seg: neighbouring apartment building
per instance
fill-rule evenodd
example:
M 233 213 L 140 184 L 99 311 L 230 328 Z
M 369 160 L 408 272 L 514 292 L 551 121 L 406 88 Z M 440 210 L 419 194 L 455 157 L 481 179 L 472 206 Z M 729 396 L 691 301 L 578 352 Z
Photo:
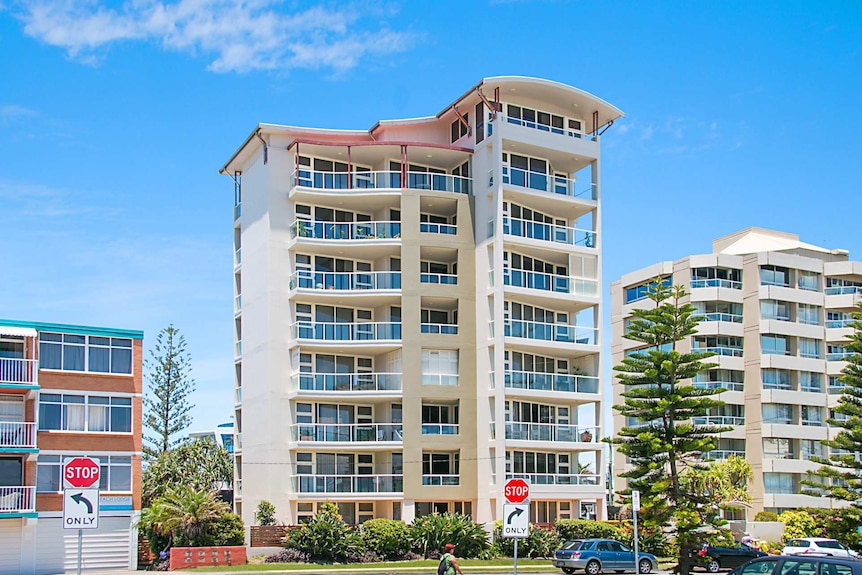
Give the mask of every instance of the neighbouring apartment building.
M 142 332 L 138 331 L 47 323 L 0 320 L 0 574 L 31 574 L 75 572 L 78 558 L 78 531 L 63 529 L 63 486 L 61 470 L 65 457 L 88 456 L 98 459 L 101 467 L 99 529 L 83 531 L 82 569 L 88 570 L 137 568 L 137 522 L 141 510 L 142 398 Z
M 236 505 L 248 525 L 260 500 L 274 503 L 279 521 L 294 525 L 312 516 L 323 501 L 335 501 L 347 523 L 379 517 L 410 520 L 434 512 L 463 512 L 481 523 L 500 518 L 503 485 L 509 477 L 532 481 L 531 520 L 545 523 L 567 517 L 605 517 L 601 424 L 601 223 L 600 136 L 622 112 L 580 89 L 541 79 L 498 76 L 482 80 L 433 117 L 380 121 L 368 130 L 342 130 L 259 124 L 222 169 L 235 183 L 234 218 Z
M 830 451 L 819 442 L 838 433 L 825 423 L 834 413 L 843 386 L 838 380 L 850 352 L 845 346 L 852 331 L 849 326 L 855 306 L 862 298 L 862 262 L 849 261 L 848 251 L 826 249 L 799 241 L 798 235 L 757 228 L 749 228 L 713 241 L 713 253 L 659 263 L 625 275 L 612 284 L 612 358 L 615 365 L 642 345 L 623 337 L 633 309 L 653 304 L 646 297 L 649 285 L 659 279 L 668 285 L 684 285 L 688 294 L 684 301 L 694 305 L 702 319 L 697 333 L 681 344 L 681 350 L 711 351 L 718 354 L 708 360 L 719 365 L 698 375 L 695 385 L 727 389 L 718 397 L 727 404 L 695 422 L 734 427 L 720 436 L 715 450 L 703 456 L 719 460 L 732 455 L 744 456 L 752 465 L 754 477 L 749 489 L 752 499 L 747 519 L 762 510 L 779 512 L 804 506 L 826 507 L 842 505 L 834 500 L 802 494 L 805 473 L 818 467 L 811 457 L 827 457 Z M 614 429 L 638 424 L 615 413 Z M 622 385 L 614 384 L 614 404 L 621 404 Z M 615 469 L 625 469 L 625 457 L 618 454 Z

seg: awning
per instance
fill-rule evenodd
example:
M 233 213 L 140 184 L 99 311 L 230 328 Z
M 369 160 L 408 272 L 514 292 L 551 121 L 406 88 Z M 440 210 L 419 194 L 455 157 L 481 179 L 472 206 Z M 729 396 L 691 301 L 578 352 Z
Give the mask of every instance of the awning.
M 6 326 L 0 325 L 0 335 L 16 336 L 27 337 L 37 337 L 37 331 L 32 328 L 19 327 L 11 326 Z

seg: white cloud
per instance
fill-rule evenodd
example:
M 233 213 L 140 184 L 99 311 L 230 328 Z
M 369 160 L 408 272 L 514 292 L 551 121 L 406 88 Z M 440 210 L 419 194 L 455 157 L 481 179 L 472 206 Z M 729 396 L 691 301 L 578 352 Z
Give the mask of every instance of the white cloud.
M 298 68 L 312 69 L 325 67 L 340 71 L 355 67 L 363 58 L 400 52 L 408 49 L 415 39 L 412 33 L 393 31 L 385 25 L 365 25 L 364 20 L 382 19 L 387 15 L 366 6 L 361 9 L 349 7 L 327 8 L 320 6 L 292 12 L 282 0 L 176 0 L 172 2 L 149 0 L 131 0 L 118 9 L 103 6 L 99 0 L 36 0 L 22 5 L 15 13 L 24 24 L 25 33 L 47 44 L 65 49 L 70 57 L 82 63 L 95 63 L 103 56 L 107 47 L 118 42 L 155 41 L 167 49 L 210 58 L 208 69 L 215 72 L 241 72 Z
M 0 104 L 0 123 L 8 123 L 15 120 L 38 116 L 38 112 L 20 105 L 14 104 Z

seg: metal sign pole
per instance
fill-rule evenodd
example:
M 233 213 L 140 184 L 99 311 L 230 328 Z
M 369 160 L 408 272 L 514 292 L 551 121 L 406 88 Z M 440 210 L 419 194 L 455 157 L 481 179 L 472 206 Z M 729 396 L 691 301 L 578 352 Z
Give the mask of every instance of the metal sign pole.
M 637 517 L 640 506 L 640 494 L 638 490 L 633 490 L 632 493 L 633 527 L 634 533 L 634 538 L 633 545 L 634 551 L 635 573 L 640 573 L 639 567 L 638 544 L 638 530 Z
M 517 575 L 517 569 L 518 547 L 518 538 L 514 538 L 514 556 L 513 575 Z
M 82 546 L 83 530 L 78 528 L 78 547 L 77 570 L 77 575 L 81 575 L 82 569 Z

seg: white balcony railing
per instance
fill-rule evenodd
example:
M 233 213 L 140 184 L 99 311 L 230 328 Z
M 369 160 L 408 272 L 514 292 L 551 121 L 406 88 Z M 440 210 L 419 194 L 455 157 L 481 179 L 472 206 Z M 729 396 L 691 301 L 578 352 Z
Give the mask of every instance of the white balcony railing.
M 590 248 L 596 247 L 596 232 L 582 229 L 508 217 L 503 217 L 503 234 L 536 240 Z
M 691 281 L 691 289 L 715 287 L 740 290 L 742 289 L 742 282 L 738 281 L 714 278 L 712 279 L 693 279 Z
M 565 424 L 516 422 L 506 422 L 505 427 L 506 439 L 511 440 L 540 441 L 572 442 L 593 443 L 598 442 L 598 428 L 593 426 L 587 427 Z
M 505 387 L 512 389 L 527 389 L 537 391 L 550 391 L 584 393 L 599 394 L 599 377 L 580 375 L 573 375 L 509 370 L 505 372 Z
M 716 416 L 705 416 L 692 418 L 693 423 L 696 425 L 743 425 L 745 424 L 745 420 L 744 416 L 715 415 Z
M 423 423 L 421 425 L 421 435 L 459 435 L 459 424 L 429 423 Z
M 296 220 L 290 227 L 291 238 L 302 238 L 339 241 L 337 240 L 362 241 L 398 239 L 401 235 L 401 222 L 397 221 L 334 222 L 323 221 Z
M 422 475 L 422 486 L 456 486 L 460 484 L 460 475 L 439 474 L 437 475 Z
M 395 271 L 382 271 L 374 272 L 370 271 L 356 272 L 325 272 L 297 271 L 289 278 L 289 290 L 298 288 L 305 289 L 328 290 L 396 290 L 401 288 L 401 272 Z
M 513 269 L 506 269 L 504 275 L 504 285 L 573 295 L 594 296 L 598 295 L 598 281 L 594 279 L 574 277 Z
M 401 322 L 368 322 L 360 323 L 338 322 L 318 322 L 298 321 L 291 326 L 291 333 L 294 339 L 325 341 L 364 342 L 380 340 L 401 340 Z
M 323 172 L 303 169 L 299 169 L 292 174 L 291 181 L 293 187 L 297 186 L 314 189 L 335 190 L 390 189 L 413 189 L 442 191 L 467 194 L 471 194 L 472 182 L 471 178 L 448 174 L 408 171 L 405 179 L 399 171 L 365 171 L 343 172 Z
M 327 442 L 376 442 L 380 441 L 395 442 L 402 442 L 402 423 L 363 424 L 295 424 L 291 426 L 292 441 Z
M 503 183 L 524 188 L 587 200 L 596 200 L 596 187 L 592 183 L 578 184 L 577 180 L 555 175 L 527 170 L 509 166 L 503 166 Z
M 30 513 L 35 512 L 35 487 L 31 486 L 2 486 L 0 489 L 0 517 L 7 513 Z
M 709 322 L 718 321 L 734 323 L 742 323 L 743 319 L 743 316 L 739 314 L 735 314 L 716 312 L 698 312 L 694 316 L 705 322 Z
M 0 387 L 4 384 L 23 385 L 31 385 L 36 383 L 37 365 L 37 359 L 0 358 Z
M 565 324 L 549 323 L 530 321 L 507 319 L 505 323 L 505 336 L 538 340 L 593 345 L 597 343 L 598 328 Z
M 303 391 L 335 391 L 358 392 L 400 391 L 402 387 L 402 373 L 326 373 L 304 372 L 292 374 L 291 379 L 292 389 Z
M 0 448 L 9 448 L 32 449 L 36 448 L 36 444 L 35 423 L 29 422 L 6 422 L 0 421 Z
M 292 483 L 293 491 L 297 493 L 319 493 L 323 494 L 352 493 L 403 493 L 403 475 L 315 475 L 305 476 L 292 476 Z
M 517 473 L 506 473 L 506 479 L 526 479 L 533 485 L 559 485 L 563 486 L 580 485 L 585 485 L 596 486 L 601 484 L 602 479 L 599 475 L 591 474 L 528 473 L 527 474 Z

